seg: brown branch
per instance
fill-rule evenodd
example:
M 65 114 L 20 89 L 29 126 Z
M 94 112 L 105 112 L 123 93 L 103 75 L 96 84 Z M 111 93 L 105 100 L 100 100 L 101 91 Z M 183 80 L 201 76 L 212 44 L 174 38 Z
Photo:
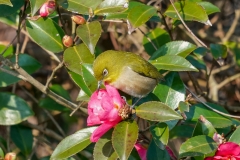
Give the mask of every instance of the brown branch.
M 226 79 L 220 83 L 218 84 L 217 88 L 218 90 L 228 83 L 238 78 L 240 78 L 240 73 L 239 73 L 237 74 L 236 74 Z
M 203 46 L 207 48 L 207 47 L 194 33 L 190 30 L 186 24 L 177 10 L 172 0 L 170 0 L 171 3 L 174 9 L 180 20 L 184 26 L 193 37 Z

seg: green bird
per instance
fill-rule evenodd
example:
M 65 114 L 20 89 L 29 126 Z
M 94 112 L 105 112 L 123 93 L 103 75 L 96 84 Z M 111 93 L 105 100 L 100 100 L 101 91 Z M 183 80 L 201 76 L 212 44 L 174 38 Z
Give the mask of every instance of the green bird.
M 95 78 L 98 80 L 100 88 L 101 83 L 108 84 L 134 97 L 142 98 L 149 94 L 163 77 L 153 65 L 141 57 L 133 53 L 129 52 L 117 51 L 110 50 L 100 54 L 95 60 L 93 64 L 93 70 Z

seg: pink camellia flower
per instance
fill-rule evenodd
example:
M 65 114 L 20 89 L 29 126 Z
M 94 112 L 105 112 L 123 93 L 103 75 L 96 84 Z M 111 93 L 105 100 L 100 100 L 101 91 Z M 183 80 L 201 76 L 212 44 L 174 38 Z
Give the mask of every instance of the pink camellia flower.
M 111 128 L 118 124 L 122 119 L 118 112 L 120 108 L 122 108 L 126 103 L 122 98 L 119 93 L 117 89 L 109 85 L 105 84 L 106 89 L 100 89 L 99 91 L 95 91 L 90 98 L 90 100 L 88 104 L 88 112 L 87 125 L 90 126 L 101 124 L 92 134 L 90 138 L 91 142 L 97 142 L 100 137 L 104 134 Z
M 227 143 L 220 144 L 214 156 L 212 157 L 207 157 L 203 160 L 240 160 L 240 146 L 238 144 L 231 142 L 225 142 Z
M 144 146 L 137 142 L 134 146 L 138 153 L 141 159 L 142 160 L 147 160 L 147 148 L 144 147 Z
M 55 9 L 56 5 L 54 0 L 49 0 L 49 1 L 44 3 L 40 9 L 39 13 L 40 11 L 40 16 L 42 17 L 46 17 L 55 11 Z

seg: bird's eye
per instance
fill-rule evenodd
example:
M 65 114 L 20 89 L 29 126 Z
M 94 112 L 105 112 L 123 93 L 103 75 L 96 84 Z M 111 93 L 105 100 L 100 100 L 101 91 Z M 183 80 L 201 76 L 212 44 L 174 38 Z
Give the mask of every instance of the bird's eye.
M 103 71 L 103 76 L 107 76 L 108 75 L 108 71 L 109 70 L 105 69 Z

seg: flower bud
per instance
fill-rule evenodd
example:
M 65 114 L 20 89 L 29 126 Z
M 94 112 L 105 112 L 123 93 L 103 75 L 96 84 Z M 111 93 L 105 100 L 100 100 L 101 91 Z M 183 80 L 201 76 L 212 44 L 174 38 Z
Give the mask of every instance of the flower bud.
M 42 17 L 46 17 L 55 11 L 55 7 L 56 5 L 54 0 L 49 0 L 49 1 L 44 3 L 40 9 L 40 16 Z
M 86 23 L 86 22 L 85 18 L 79 15 L 75 15 L 71 17 L 73 21 L 77 24 L 81 25 Z
M 10 152 L 6 154 L 4 158 L 4 160 L 16 160 L 16 153 L 12 152 Z
M 70 36 L 66 35 L 65 35 L 62 40 L 63 43 L 65 47 L 69 47 L 73 45 L 73 40 Z

